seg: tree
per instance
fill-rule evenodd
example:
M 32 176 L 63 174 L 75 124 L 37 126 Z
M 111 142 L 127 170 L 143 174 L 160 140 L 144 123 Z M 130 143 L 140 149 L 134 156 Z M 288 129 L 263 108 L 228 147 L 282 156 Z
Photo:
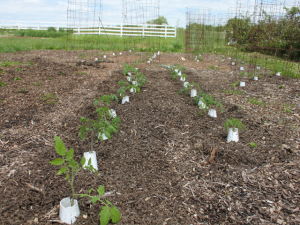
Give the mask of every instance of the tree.
M 160 16 L 156 19 L 152 19 L 154 20 L 147 21 L 147 24 L 151 24 L 164 25 L 168 25 L 168 21 L 167 20 L 164 16 Z

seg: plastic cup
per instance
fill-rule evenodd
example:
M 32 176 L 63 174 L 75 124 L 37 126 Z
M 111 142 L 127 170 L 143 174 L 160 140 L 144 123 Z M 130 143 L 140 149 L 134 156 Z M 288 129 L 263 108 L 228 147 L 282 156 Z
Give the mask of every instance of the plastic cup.
M 88 166 L 88 162 L 90 158 L 91 160 L 91 165 L 97 170 L 98 170 L 97 159 L 96 153 L 94 150 L 92 153 L 88 152 L 84 152 L 84 156 L 86 160 L 85 165 L 84 163 L 84 167 L 87 166 Z
M 238 142 L 239 140 L 239 136 L 237 127 L 236 129 L 235 127 L 234 132 L 232 128 L 229 128 L 227 139 L 227 142 L 232 142 L 230 141 Z
M 69 197 L 62 199 L 60 202 L 60 206 L 59 217 L 61 222 L 69 224 L 74 224 L 77 218 L 80 214 L 80 211 L 77 200 L 74 199 L 74 204 L 75 205 L 71 206 L 71 201 L 70 197 Z
M 240 82 L 240 87 L 244 87 L 245 86 L 245 82 Z
M 217 118 L 217 114 L 215 109 L 209 109 L 208 114 L 208 115 L 212 117 Z

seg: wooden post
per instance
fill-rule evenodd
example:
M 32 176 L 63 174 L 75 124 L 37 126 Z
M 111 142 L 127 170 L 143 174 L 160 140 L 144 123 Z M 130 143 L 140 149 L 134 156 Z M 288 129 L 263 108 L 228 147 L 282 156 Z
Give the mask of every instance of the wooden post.
M 101 30 L 100 19 L 99 21 L 99 33 L 98 31 L 99 35 L 101 34 Z
M 78 34 L 80 34 L 80 26 L 78 26 Z

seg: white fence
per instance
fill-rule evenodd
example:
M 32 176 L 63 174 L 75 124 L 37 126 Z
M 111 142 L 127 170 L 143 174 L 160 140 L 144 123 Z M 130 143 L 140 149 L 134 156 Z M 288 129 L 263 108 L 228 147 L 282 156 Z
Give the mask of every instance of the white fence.
M 164 38 L 171 37 L 176 37 L 176 26 L 165 25 L 145 24 L 136 25 L 136 24 L 123 25 L 117 24 L 98 24 L 98 26 L 93 25 L 85 26 L 76 26 L 68 27 L 67 23 L 55 22 L 46 22 L 24 21 L 0 21 L 0 28 L 5 29 L 16 29 L 20 30 L 25 29 L 42 30 L 46 30 L 50 27 L 54 27 L 58 32 L 60 28 L 61 29 L 72 29 L 74 34 L 78 35 L 89 34 L 89 35 L 96 34 L 100 35 L 102 34 L 124 36 L 145 36 L 166 37 Z

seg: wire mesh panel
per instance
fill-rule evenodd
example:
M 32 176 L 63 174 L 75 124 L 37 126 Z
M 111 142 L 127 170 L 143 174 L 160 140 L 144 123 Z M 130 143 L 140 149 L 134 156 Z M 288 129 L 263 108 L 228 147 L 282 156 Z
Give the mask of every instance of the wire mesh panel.
M 166 34 L 165 29 L 167 25 L 159 24 L 158 18 L 159 18 L 160 0 L 123 0 L 123 24 L 124 46 L 125 49 L 129 55 L 139 56 L 139 60 L 152 63 L 157 62 L 160 58 L 157 51 L 160 51 L 160 38 L 165 38 Z M 127 61 L 130 62 L 138 57 L 127 57 Z
M 212 50 L 214 47 L 214 38 L 215 32 L 214 34 L 215 17 L 211 15 L 211 9 L 207 7 L 192 7 L 190 8 L 186 8 L 186 44 L 185 48 L 187 55 L 186 57 L 189 59 L 193 58 L 196 55 L 198 55 L 208 50 L 208 49 Z
M 100 44 L 99 37 L 100 39 L 101 25 L 101 19 L 102 7 L 101 0 L 69 0 L 68 3 L 67 16 L 68 24 L 67 47 L 69 49 L 98 49 Z

